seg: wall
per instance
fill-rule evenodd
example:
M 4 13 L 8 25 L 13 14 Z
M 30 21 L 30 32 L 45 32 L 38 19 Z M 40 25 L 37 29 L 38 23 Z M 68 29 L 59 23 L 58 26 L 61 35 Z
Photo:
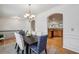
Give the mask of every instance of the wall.
M 64 20 L 64 39 L 63 37 L 64 41 L 64 48 L 66 48 L 79 53 L 79 47 L 78 49 L 79 45 L 78 42 L 79 44 L 79 5 L 67 5 L 69 6 L 65 7 L 64 12 L 64 18 L 63 16 Z
M 27 28 L 27 23 L 26 25 L 27 21 L 25 20 L 12 18 L 0 18 L 0 30 L 20 30 L 21 29 L 26 30 Z
M 79 44 L 78 43 L 79 43 L 79 5 L 59 5 L 60 6 L 52 7 L 53 8 L 47 11 L 45 11 L 46 12 L 40 13 L 39 15 L 37 15 L 37 19 L 36 19 L 36 31 L 39 36 L 39 32 L 41 36 L 42 34 L 47 34 L 49 32 L 47 31 L 47 18 L 50 15 L 54 13 L 63 13 L 63 28 L 64 28 L 64 33 L 63 34 L 64 37 L 63 37 L 63 48 L 65 48 L 79 53 L 79 48 L 78 47 L 79 47 Z M 41 32 L 41 33 L 40 32 Z
M 23 19 L 10 18 L 5 18 L 7 17 L 3 18 L 0 18 L 0 31 L 15 30 L 21 30 L 21 29 L 25 31 L 27 31 L 29 29 L 27 20 Z M 0 32 L 1 35 L 1 33 L 5 35 L 5 38 L 9 38 L 9 37 L 13 36 L 14 32 L 10 31 L 12 32 Z
M 36 23 L 36 29 L 37 35 L 49 34 L 48 33 L 48 28 L 47 30 L 48 25 L 47 27 L 48 22 L 47 24 L 48 20 L 47 18 L 49 18 L 47 17 L 54 13 L 63 13 L 63 7 L 66 5 L 59 5 L 59 8 L 58 6 L 54 7 L 53 7 L 49 10 L 39 14 L 38 16 L 37 14 Z

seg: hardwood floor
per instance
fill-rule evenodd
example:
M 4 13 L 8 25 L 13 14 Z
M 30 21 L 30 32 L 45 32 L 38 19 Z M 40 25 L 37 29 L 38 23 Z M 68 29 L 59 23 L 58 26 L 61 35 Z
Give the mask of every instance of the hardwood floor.
M 48 42 L 47 42 L 49 47 L 50 46 L 52 45 L 56 47 L 61 48 L 63 47 L 63 41 L 62 37 L 54 37 L 52 38 L 48 38 Z
M 48 38 L 47 45 L 48 50 L 48 54 L 51 54 L 49 53 L 53 54 L 77 54 L 77 53 L 67 49 L 63 48 L 63 38 L 61 37 L 55 37 L 51 38 Z M 14 37 L 4 40 L 0 40 L 0 46 L 6 44 L 4 45 L 15 43 L 16 42 Z M 5 42 L 5 43 L 4 44 L 4 42 Z M 53 53 L 53 52 L 54 52 L 55 53 Z
M 63 37 L 55 37 L 51 38 L 48 38 L 47 47 L 55 46 L 53 47 L 56 48 L 60 53 L 61 54 L 79 54 L 76 52 L 72 51 L 65 48 L 63 48 Z
M 48 38 L 47 45 L 47 47 L 52 47 L 53 45 L 55 49 L 56 48 L 60 53 L 64 53 L 63 44 L 63 38 L 61 37 L 54 37 L 52 38 Z
M 15 43 L 16 42 L 15 37 L 12 37 L 7 39 L 1 40 L 0 41 L 0 46 L 3 45 L 12 44 L 10 43 Z

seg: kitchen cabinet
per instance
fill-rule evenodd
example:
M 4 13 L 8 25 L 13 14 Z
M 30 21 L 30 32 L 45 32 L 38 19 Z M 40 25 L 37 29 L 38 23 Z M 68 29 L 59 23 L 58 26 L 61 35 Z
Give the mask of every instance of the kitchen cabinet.
M 51 28 L 49 29 L 48 30 L 48 36 L 49 38 L 56 37 L 62 37 L 63 35 L 63 29 L 61 28 Z

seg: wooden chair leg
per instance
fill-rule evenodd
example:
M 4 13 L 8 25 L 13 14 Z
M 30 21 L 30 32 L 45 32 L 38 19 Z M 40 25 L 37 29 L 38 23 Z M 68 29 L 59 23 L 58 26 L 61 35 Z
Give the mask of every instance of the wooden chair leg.
M 47 55 L 47 49 L 45 47 L 45 52 Z
M 17 54 L 19 54 L 19 49 L 20 51 L 19 45 L 17 49 Z

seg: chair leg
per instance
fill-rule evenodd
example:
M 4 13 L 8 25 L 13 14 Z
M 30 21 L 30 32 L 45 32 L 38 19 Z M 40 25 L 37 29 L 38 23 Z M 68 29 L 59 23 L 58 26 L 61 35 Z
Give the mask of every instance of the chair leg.
M 47 49 L 45 47 L 45 52 L 47 55 Z
M 24 54 L 24 50 L 22 50 L 22 54 Z
M 17 42 L 15 45 L 15 50 L 17 46 Z
M 28 48 L 29 48 L 27 43 L 26 46 L 26 54 L 28 54 Z
M 19 45 L 17 49 L 17 54 L 19 54 L 19 49 L 20 51 Z
M 31 48 L 30 50 L 30 55 L 31 53 Z

